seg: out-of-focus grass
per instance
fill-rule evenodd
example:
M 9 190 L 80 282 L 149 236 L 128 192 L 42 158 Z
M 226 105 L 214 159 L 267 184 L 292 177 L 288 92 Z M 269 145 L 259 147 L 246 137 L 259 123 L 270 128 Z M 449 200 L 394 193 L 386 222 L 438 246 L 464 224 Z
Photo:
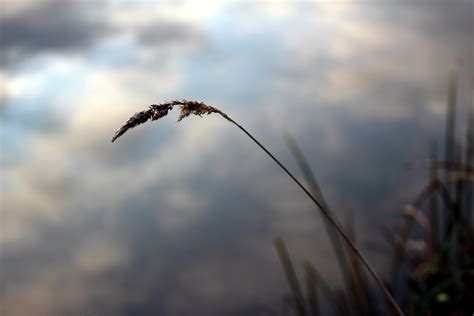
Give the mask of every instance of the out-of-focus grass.
M 281 127 L 281 131 L 284 141 L 294 157 L 302 173 L 305 180 L 309 186 L 312 194 L 321 201 L 321 202 L 331 214 L 335 217 L 324 197 L 314 174 L 308 162 L 294 137 L 283 127 Z M 351 271 L 345 249 L 341 239 L 338 233 L 327 219 L 323 217 L 323 222 L 328 235 L 338 263 L 346 287 L 351 290 L 349 296 L 351 296 L 351 301 L 355 301 L 356 297 L 351 293 L 357 293 L 353 279 L 351 276 Z
M 448 90 L 444 155 L 444 160 L 438 160 L 437 144 L 432 144 L 430 151 L 429 180 L 427 185 L 411 204 L 407 205 L 402 226 L 392 244 L 393 256 L 388 278 L 384 281 L 395 295 L 399 304 L 407 315 L 471 315 L 474 310 L 474 255 L 473 190 L 474 172 L 473 168 L 474 156 L 474 98 L 469 106 L 468 125 L 464 142 L 456 141 L 456 119 L 457 105 L 458 71 L 454 70 L 451 75 Z M 391 307 L 370 293 L 372 289 L 365 277 L 364 272 L 352 250 L 346 247 L 332 227 L 325 223 L 344 281 L 344 289 L 335 291 L 322 279 L 316 269 L 309 261 L 305 261 L 304 268 L 307 286 L 307 295 L 305 300 L 285 246 L 280 238 L 275 245 L 292 290 L 290 301 L 299 303 L 290 305 L 295 315 L 319 315 L 320 304 L 317 300 L 324 300 L 318 294 L 318 289 L 324 294 L 326 302 L 333 306 L 334 315 L 389 315 L 394 313 Z M 313 194 L 320 199 L 328 210 L 330 209 L 322 194 L 315 176 L 296 141 L 287 131 L 283 130 L 284 140 L 296 160 L 301 171 Z M 356 236 L 352 218 L 345 227 L 355 242 Z M 423 237 L 414 238 L 412 232 L 415 227 L 420 228 Z
M 276 239 L 274 242 L 275 249 L 276 249 L 283 267 L 289 285 L 292 293 L 291 294 L 289 303 L 299 315 L 307 315 L 306 305 L 302 289 L 294 271 L 293 265 L 285 245 L 281 239 Z

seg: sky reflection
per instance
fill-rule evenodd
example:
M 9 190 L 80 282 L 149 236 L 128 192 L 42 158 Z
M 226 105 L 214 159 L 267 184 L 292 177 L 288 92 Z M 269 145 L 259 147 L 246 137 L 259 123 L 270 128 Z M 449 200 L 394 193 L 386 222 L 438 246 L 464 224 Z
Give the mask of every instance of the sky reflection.
M 200 99 L 221 109 L 246 126 L 296 173 L 297 167 L 276 127 L 282 124 L 299 140 L 331 205 L 343 221 L 348 211 L 355 213 L 360 240 L 380 240 L 378 227 L 395 225 L 400 207 L 411 200 L 428 172 L 422 166 L 406 173 L 403 166 L 407 161 L 421 166 L 433 141 L 441 139 L 449 73 L 456 61 L 461 59 L 459 99 L 463 118 L 472 91 L 473 63 L 472 38 L 474 8 L 471 1 L 409 2 L 382 1 L 346 2 L 203 2 L 21 1 L 6 0 L 1 3 L 0 27 L 1 215 L 1 282 L 0 311 L 2 315 L 264 315 L 281 312 L 287 285 L 271 241 L 277 236 L 283 236 L 297 262 L 309 257 L 335 285 L 340 277 L 318 213 L 301 192 L 241 133 L 218 117 L 192 118 L 175 125 L 173 116 L 132 130 L 112 145 L 110 139 L 117 128 L 132 114 L 152 103 L 178 98 Z M 364 249 L 379 271 L 384 271 L 384 257 Z

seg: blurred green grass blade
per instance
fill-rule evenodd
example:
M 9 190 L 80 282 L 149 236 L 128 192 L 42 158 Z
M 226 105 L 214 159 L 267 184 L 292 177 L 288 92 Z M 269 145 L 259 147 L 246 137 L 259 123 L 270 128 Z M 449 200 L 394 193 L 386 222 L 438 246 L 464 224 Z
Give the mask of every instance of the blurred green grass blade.
M 311 278 L 314 278 L 314 281 L 317 287 L 330 305 L 334 309 L 335 315 L 341 315 L 345 314 L 344 308 L 338 303 L 339 299 L 338 297 L 331 288 L 328 283 L 315 267 L 308 259 L 303 262 L 304 269 L 307 275 L 311 275 Z
M 328 206 L 321 191 L 318 183 L 315 177 L 313 172 L 297 142 L 294 137 L 290 134 L 288 130 L 283 127 L 280 127 L 281 132 L 285 143 L 288 147 L 293 156 L 296 160 L 299 167 L 306 181 L 310 187 L 311 191 L 322 203 L 324 207 L 328 208 Z
M 462 219 L 460 221 L 460 227 L 457 240 L 459 244 L 459 247 L 469 248 L 469 244 L 472 243 L 472 238 L 470 235 L 470 230 L 473 229 L 471 220 L 472 221 L 474 209 L 473 200 L 474 187 L 472 181 L 467 180 L 463 182 L 459 195 L 460 203 L 460 211 Z M 464 164 L 460 170 L 466 175 L 473 171 L 474 145 L 474 94 L 472 94 L 468 104 L 467 126 L 465 142 L 465 153 L 463 154 Z M 474 259 L 468 251 L 460 251 L 458 258 L 461 268 L 469 266 L 469 262 Z M 472 83 L 474 84 L 474 78 Z
M 458 85 L 458 70 L 456 66 L 452 71 L 450 77 L 449 82 L 447 102 L 446 122 L 445 141 L 445 159 L 447 162 L 451 162 L 455 160 L 456 142 L 455 144 L 456 124 L 457 89 Z M 444 238 L 448 239 L 452 233 L 454 225 L 459 217 L 459 207 L 457 203 L 461 187 L 456 184 L 456 192 L 454 193 L 454 186 L 448 184 L 447 189 L 449 194 L 455 194 L 455 203 L 452 208 L 446 208 L 445 217 L 446 215 L 446 226 L 444 230 L 445 234 Z M 445 174 L 449 174 L 453 169 L 450 163 L 445 170 Z
M 312 264 L 308 261 L 304 261 L 303 265 L 305 272 L 306 282 L 307 300 L 309 307 L 310 315 L 315 316 L 320 316 L 319 305 L 319 301 L 317 287 L 317 281 L 316 270 Z
M 286 276 L 287 278 L 288 284 L 291 290 L 295 305 L 296 312 L 301 316 L 306 315 L 305 303 L 304 296 L 299 283 L 295 272 L 289 255 L 285 245 L 281 238 L 276 238 L 274 241 L 274 246 L 278 254 Z
M 437 247 L 436 246 L 438 242 L 439 218 L 438 195 L 434 192 L 430 196 L 429 206 L 430 218 L 432 229 L 432 233 L 433 247 Z M 437 154 L 437 148 L 436 143 L 433 143 L 431 147 L 430 172 L 430 181 L 433 182 L 437 181 L 438 177 Z
M 473 171 L 474 147 L 474 96 L 473 94 L 469 104 L 468 115 L 468 123 L 466 139 L 465 167 L 465 172 L 467 173 Z M 465 216 L 466 218 L 466 223 L 468 226 L 471 225 L 471 220 L 473 219 L 474 207 L 473 203 L 474 187 L 471 182 L 466 182 L 466 189 L 465 206 L 466 212 Z
M 447 102 L 446 126 L 445 143 L 445 160 L 448 162 L 453 161 L 454 158 L 455 144 L 456 113 L 457 96 L 458 78 L 458 72 L 457 68 L 454 68 L 451 73 L 449 82 Z M 448 172 L 450 171 L 448 167 Z
M 283 137 L 285 143 L 294 157 L 306 181 L 310 187 L 310 190 L 315 197 L 319 199 L 325 208 L 332 214 L 333 214 L 324 197 L 314 174 L 306 158 L 295 139 L 287 129 L 280 125 L 280 131 Z M 352 282 L 351 274 L 351 270 L 345 250 L 344 246 L 337 231 L 325 217 L 323 217 L 323 222 L 336 256 L 346 288 L 348 295 L 352 297 L 352 300 L 355 304 L 355 299 L 352 294 L 355 293 L 355 286 Z

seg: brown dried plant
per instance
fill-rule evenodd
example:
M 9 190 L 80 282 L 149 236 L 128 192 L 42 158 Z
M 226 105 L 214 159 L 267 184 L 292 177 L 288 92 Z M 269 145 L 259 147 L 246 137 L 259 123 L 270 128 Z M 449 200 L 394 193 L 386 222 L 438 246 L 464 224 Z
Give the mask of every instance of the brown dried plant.
M 384 293 L 387 299 L 399 316 L 404 314 L 387 288 L 382 280 L 356 245 L 348 234 L 330 213 L 323 203 L 313 196 L 293 174 L 264 146 L 252 135 L 248 131 L 222 111 L 214 107 L 207 105 L 201 101 L 191 101 L 183 99 L 184 100 L 174 100 L 158 104 L 150 105 L 148 110 L 142 111 L 135 114 L 122 126 L 115 133 L 111 141 L 113 142 L 130 129 L 146 122 L 151 119 L 152 121 L 157 120 L 165 116 L 176 106 L 180 106 L 180 112 L 177 122 L 193 114 L 200 116 L 214 113 L 218 114 L 228 121 L 235 125 L 258 145 L 278 166 L 282 168 L 285 172 L 306 194 L 316 205 L 320 209 L 323 214 L 336 229 L 356 254 L 374 278 Z
M 153 121 L 157 120 L 167 115 L 170 110 L 175 106 L 180 106 L 180 114 L 178 118 L 178 122 L 192 114 L 200 116 L 206 114 L 217 113 L 230 121 L 230 119 L 226 114 L 215 108 L 207 105 L 200 101 L 176 100 L 171 100 L 173 101 L 150 105 L 148 110 L 135 113 L 125 124 L 116 131 L 111 141 L 113 142 L 127 131 L 137 126 L 146 122 L 151 119 Z

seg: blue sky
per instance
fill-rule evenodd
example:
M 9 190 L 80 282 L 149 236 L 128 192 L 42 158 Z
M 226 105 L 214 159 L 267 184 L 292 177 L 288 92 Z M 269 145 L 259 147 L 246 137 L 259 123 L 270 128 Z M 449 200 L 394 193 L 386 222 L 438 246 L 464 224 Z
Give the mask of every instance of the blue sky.
M 1 3 L 0 38 L 1 208 L 2 290 L 6 291 L 0 302 L 4 315 L 83 313 L 117 315 L 173 315 L 198 311 L 207 315 L 239 315 L 279 308 L 287 289 L 271 240 L 282 235 L 297 260 L 312 259 L 335 285 L 340 278 L 319 215 L 301 192 L 239 131 L 217 117 L 193 118 L 174 124 L 176 114 L 132 130 L 112 145 L 109 141 L 115 130 L 133 114 L 150 104 L 178 98 L 200 99 L 223 110 L 249 129 L 297 174 L 301 175 L 277 128 L 283 124 L 302 146 L 329 201 L 342 221 L 348 212 L 355 214 L 362 241 L 376 238 L 380 226 L 394 227 L 402 206 L 412 200 L 428 172 L 423 167 L 431 142 L 442 140 L 447 87 L 450 71 L 459 68 L 459 135 L 464 132 L 463 118 L 471 101 L 473 70 L 473 9 L 471 1 L 401 1 L 323 1 L 305 2 L 275 1 L 175 2 L 141 1 L 5 1 Z M 384 258 L 365 249 L 378 270 L 383 271 Z M 408 161 L 418 167 L 408 173 L 403 167 Z

